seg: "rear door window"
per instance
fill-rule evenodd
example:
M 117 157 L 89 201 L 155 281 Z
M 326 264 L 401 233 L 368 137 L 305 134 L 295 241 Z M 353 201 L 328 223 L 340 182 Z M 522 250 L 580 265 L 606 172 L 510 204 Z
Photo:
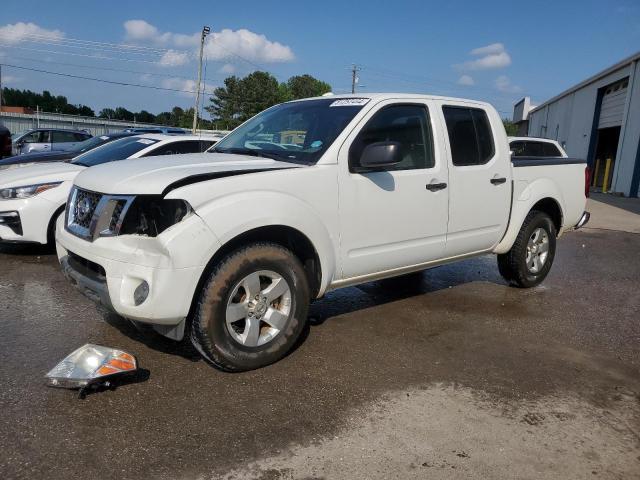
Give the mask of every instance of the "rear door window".
M 512 152 L 512 156 L 515 157 L 520 157 L 525 156 L 525 142 L 519 141 L 517 141 L 510 144 L 510 148 Z
M 554 144 L 546 142 L 544 143 L 543 144 L 543 152 L 544 156 L 551 157 L 561 157 L 562 155 L 558 148 Z
M 453 166 L 468 166 L 485 164 L 491 160 L 496 152 L 489 120 L 484 110 L 475 108 L 452 106 L 444 106 L 443 111 L 449 137 Z
M 525 147 L 525 156 L 534 157 L 540 157 L 544 156 L 542 146 L 542 142 L 537 142 L 527 141 Z
M 53 131 L 52 134 L 52 143 L 73 143 L 78 141 L 75 136 L 75 132 Z

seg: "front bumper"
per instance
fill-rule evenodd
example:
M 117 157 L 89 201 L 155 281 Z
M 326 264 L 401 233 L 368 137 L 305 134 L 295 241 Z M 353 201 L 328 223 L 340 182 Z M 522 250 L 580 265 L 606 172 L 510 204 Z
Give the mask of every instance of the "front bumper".
M 133 235 L 99 238 L 92 242 L 77 237 L 66 230 L 63 225 L 63 217 L 59 221 L 56 240 L 57 252 L 63 271 L 67 277 L 83 294 L 118 314 L 128 319 L 157 326 L 175 326 L 181 324 L 188 314 L 197 285 L 208 261 L 207 255 L 213 245 L 217 245 L 217 240 L 198 216 L 193 215 L 154 238 Z M 143 282 L 148 283 L 148 297 L 137 306 L 134 293 Z M 188 260 L 183 258 L 185 252 L 192 252 Z
M 54 213 L 60 206 L 38 195 L 30 198 L 24 199 L 0 200 L 0 215 L 14 212 L 18 215 L 19 223 L 19 229 L 14 222 L 13 226 L 0 220 L 0 241 L 4 242 L 19 243 L 35 243 L 46 244 L 48 241 L 48 231 L 51 219 Z
M 587 224 L 590 218 L 590 212 L 584 211 L 580 219 L 574 228 L 577 230 Z

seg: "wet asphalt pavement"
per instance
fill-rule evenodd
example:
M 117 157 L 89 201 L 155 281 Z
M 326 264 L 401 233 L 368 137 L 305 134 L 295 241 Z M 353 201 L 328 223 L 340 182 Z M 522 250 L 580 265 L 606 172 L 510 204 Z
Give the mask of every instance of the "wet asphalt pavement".
M 626 419 L 612 429 L 624 437 L 625 452 L 640 470 L 640 234 L 585 229 L 560 239 L 554 267 L 542 286 L 526 291 L 507 286 L 498 274 L 494 256 L 483 257 L 413 275 L 333 292 L 312 306 L 309 332 L 298 348 L 278 364 L 256 371 L 234 375 L 215 371 L 190 350 L 154 334 L 143 334 L 119 317 L 105 313 L 74 290 L 61 275 L 54 255 L 38 250 L 0 247 L 0 456 L 0 478 L 118 478 L 208 479 L 299 446 L 312 448 L 348 429 L 348 421 L 366 410 L 371 403 L 395 392 L 428 390 L 434 385 L 450 386 L 480 395 L 501 410 L 519 404 L 569 396 L 605 412 L 623 413 Z M 43 375 L 68 353 L 87 342 L 118 347 L 136 354 L 148 377 L 110 391 L 95 393 L 80 401 L 72 391 L 44 387 Z M 255 478 L 299 478 L 289 471 L 270 470 L 258 473 Z M 633 462 L 624 475 L 597 478 L 632 478 Z M 393 435 L 393 426 L 386 425 L 379 435 Z M 624 410 L 619 406 L 622 393 L 625 397 Z

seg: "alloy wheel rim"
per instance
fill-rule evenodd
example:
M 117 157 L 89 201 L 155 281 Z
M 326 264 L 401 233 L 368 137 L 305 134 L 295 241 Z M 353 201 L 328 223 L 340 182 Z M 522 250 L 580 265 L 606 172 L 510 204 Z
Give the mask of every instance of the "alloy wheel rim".
M 255 347 L 262 346 L 274 340 L 286 326 L 291 312 L 292 294 L 288 283 L 283 277 L 274 271 L 266 270 L 261 270 L 252 273 L 241 279 L 234 287 L 227 303 L 226 312 L 226 325 L 229 332 L 236 342 L 248 347 Z
M 526 264 L 528 269 L 531 273 L 536 274 L 540 272 L 546 263 L 549 253 L 549 237 L 546 231 L 542 228 L 537 228 L 531 235 L 528 241 L 526 253 Z

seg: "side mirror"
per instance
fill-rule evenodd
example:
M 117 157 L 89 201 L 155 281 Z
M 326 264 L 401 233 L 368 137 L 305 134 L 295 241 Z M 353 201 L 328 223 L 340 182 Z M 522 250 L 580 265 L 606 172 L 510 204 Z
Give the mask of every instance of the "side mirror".
M 401 162 L 401 145 L 399 142 L 390 141 L 386 142 L 377 142 L 367 145 L 363 151 L 360 158 L 360 167 L 365 171 L 373 171 L 394 165 Z

